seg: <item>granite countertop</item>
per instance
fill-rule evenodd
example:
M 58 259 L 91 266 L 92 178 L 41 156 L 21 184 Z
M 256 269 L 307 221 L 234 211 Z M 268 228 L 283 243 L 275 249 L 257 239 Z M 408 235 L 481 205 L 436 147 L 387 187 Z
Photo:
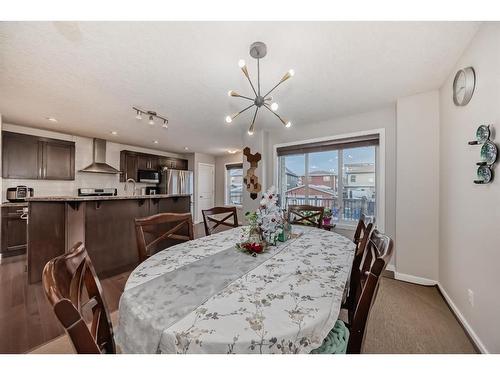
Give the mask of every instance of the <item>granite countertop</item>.
M 4 202 L 0 204 L 0 207 L 27 207 L 28 205 L 28 203 L 26 202 Z
M 189 194 L 158 194 L 154 195 L 150 195 L 110 196 L 94 196 L 90 197 L 82 196 L 58 196 L 36 197 L 27 198 L 27 202 L 37 202 L 41 201 L 45 202 L 56 201 L 54 202 L 69 201 L 98 201 L 113 200 L 150 199 L 174 198 L 179 197 L 186 197 L 191 195 Z

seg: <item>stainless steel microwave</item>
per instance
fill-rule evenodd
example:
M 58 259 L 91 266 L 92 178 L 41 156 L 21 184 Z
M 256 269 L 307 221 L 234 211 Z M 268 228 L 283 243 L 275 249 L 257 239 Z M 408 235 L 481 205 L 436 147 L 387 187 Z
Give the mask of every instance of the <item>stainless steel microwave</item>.
M 159 184 L 160 182 L 160 174 L 158 171 L 146 170 L 138 170 L 138 182 L 144 183 L 155 184 Z

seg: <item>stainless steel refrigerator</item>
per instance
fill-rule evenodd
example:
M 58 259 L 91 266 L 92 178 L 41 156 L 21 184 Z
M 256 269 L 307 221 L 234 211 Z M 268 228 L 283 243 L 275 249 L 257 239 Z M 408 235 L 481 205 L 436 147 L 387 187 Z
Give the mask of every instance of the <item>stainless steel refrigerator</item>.
M 161 178 L 159 186 L 161 194 L 172 194 L 191 195 L 191 212 L 193 215 L 193 172 L 191 171 L 171 169 L 167 169 L 162 172 Z

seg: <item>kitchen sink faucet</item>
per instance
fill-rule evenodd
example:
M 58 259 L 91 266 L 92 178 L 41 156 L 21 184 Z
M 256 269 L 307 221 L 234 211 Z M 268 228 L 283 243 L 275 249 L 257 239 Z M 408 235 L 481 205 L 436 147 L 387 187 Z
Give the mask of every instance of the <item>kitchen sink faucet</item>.
M 128 178 L 125 183 L 124 190 L 125 191 L 127 191 L 127 187 L 129 182 L 132 182 L 133 186 L 133 191 L 132 195 L 135 196 L 136 194 L 136 181 L 132 178 Z

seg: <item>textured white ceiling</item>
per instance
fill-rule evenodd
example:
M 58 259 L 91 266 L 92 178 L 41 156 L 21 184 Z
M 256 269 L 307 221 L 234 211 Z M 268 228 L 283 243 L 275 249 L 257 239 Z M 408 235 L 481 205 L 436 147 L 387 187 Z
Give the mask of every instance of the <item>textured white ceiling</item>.
M 250 96 L 251 90 L 236 63 L 243 57 L 249 64 L 250 73 L 255 76 L 255 62 L 248 54 L 248 46 L 258 39 L 268 45 L 268 54 L 261 62 L 261 78 L 263 90 L 275 84 L 289 68 L 294 68 L 296 75 L 277 89 L 273 95 L 280 106 L 279 112 L 299 127 L 347 114 L 365 111 L 393 102 L 400 97 L 440 87 L 479 26 L 472 22 L 56 22 L 1 22 L 0 27 L 0 110 L 6 122 L 67 132 L 79 135 L 111 139 L 117 142 L 180 152 L 188 145 L 191 151 L 217 153 L 241 147 L 242 134 L 248 127 L 252 114 L 248 111 L 229 126 L 224 122 L 225 115 L 238 111 L 247 101 L 226 96 L 229 88 Z M 168 131 L 136 121 L 132 105 L 154 110 L 170 119 Z M 278 129 L 282 124 L 269 112 L 260 110 L 255 127 Z M 60 121 L 55 124 L 44 119 L 50 115 Z M 118 132 L 118 136 L 109 135 L 113 130 Z

